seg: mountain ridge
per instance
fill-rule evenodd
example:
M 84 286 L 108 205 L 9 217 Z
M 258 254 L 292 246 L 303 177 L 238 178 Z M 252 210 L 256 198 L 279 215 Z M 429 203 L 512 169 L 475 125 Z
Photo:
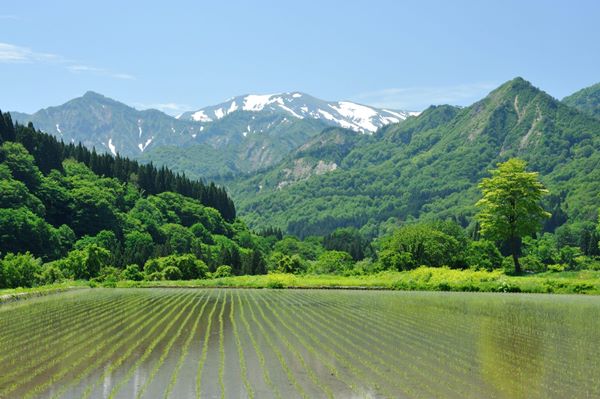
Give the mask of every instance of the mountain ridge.
M 269 190 L 259 190 L 253 184 L 260 180 L 261 176 L 227 183 L 245 219 L 255 227 L 273 225 L 300 236 L 325 234 L 336 228 L 351 226 L 363 228 L 366 234 L 377 236 L 380 228 L 389 222 L 417 218 L 451 218 L 465 226 L 473 222 L 474 204 L 478 196 L 477 184 L 497 163 L 512 157 L 523 157 L 532 169 L 538 172 L 553 194 L 549 204 L 555 208 L 557 214 L 566 213 L 574 220 L 596 220 L 600 182 L 600 123 L 591 117 L 562 103 L 521 78 L 516 78 L 500 86 L 483 99 L 467 107 L 438 106 L 430 107 L 419 116 L 384 128 L 374 135 L 374 140 L 354 147 L 341 160 L 335 170 L 277 188 L 277 182 L 272 182 Z M 271 176 L 279 175 L 277 171 L 270 170 Z
M 290 92 L 285 98 L 280 95 L 249 95 L 234 97 L 230 101 L 185 114 L 175 118 L 154 109 L 139 110 L 93 91 L 88 92 L 59 106 L 44 108 L 31 115 L 12 111 L 13 119 L 21 123 L 32 122 L 37 128 L 56 136 L 67 142 L 81 142 L 88 147 L 163 165 L 173 165 L 179 171 L 185 171 L 192 177 L 210 179 L 222 176 L 249 172 L 267 167 L 280 161 L 290 152 L 328 127 L 342 125 L 358 133 L 370 134 L 384 124 L 400 121 L 410 114 L 402 111 L 382 110 L 349 102 L 327 102 L 300 92 Z M 200 111 L 204 117 L 198 117 Z

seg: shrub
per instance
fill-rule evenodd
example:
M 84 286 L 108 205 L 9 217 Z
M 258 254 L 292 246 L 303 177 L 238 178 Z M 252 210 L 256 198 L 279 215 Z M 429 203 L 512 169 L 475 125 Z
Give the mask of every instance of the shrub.
M 276 260 L 274 271 L 281 273 L 300 273 L 306 271 L 306 265 L 298 255 L 294 255 L 290 256 L 286 255 L 282 255 Z
M 166 266 L 163 271 L 164 277 L 168 280 L 178 280 L 182 279 L 182 274 L 179 268 L 175 266 Z
M 93 280 L 100 282 L 111 281 L 115 281 L 115 282 L 120 280 L 120 270 L 115 267 L 111 266 L 104 266 L 100 271 L 97 277 Z
M 48 263 L 43 266 L 41 273 L 38 274 L 37 279 L 40 284 L 51 284 L 63 281 L 65 277 L 60 268 L 56 264 L 52 263 Z
M 131 264 L 126 267 L 121 273 L 120 277 L 124 280 L 140 281 L 144 279 L 144 276 L 139 267 L 137 264 Z
M 353 265 L 353 259 L 347 252 L 332 250 L 334 251 L 326 251 L 319 256 L 318 260 L 311 265 L 310 270 L 311 273 L 320 274 L 342 274 L 349 271 Z
M 0 269 L 2 269 L 0 276 L 3 281 L 3 288 L 31 287 L 37 283 L 37 277 L 42 269 L 42 264 L 41 259 L 35 257 L 28 252 L 24 254 L 16 254 L 8 253 L 0 262 Z
M 212 275 L 213 278 L 232 277 L 232 270 L 231 266 L 226 265 L 222 265 L 218 267 L 217 268 L 216 270 Z
M 95 244 L 92 244 L 80 250 L 74 250 L 69 253 L 67 257 L 55 262 L 61 269 L 64 275 L 76 279 L 90 279 L 97 276 L 102 268 L 107 266 L 111 256 L 111 253 L 107 250 Z
M 467 251 L 466 261 L 468 266 L 475 269 L 484 269 L 489 271 L 501 267 L 503 259 L 500 252 L 493 242 L 484 240 L 470 242 Z
M 160 281 L 165 280 L 165 276 L 163 272 L 153 272 L 149 274 L 146 274 L 146 278 L 144 278 L 148 281 Z
M 187 279 L 206 278 L 208 271 L 208 267 L 205 262 L 196 258 L 193 254 L 186 254 L 184 255 L 172 255 L 164 257 L 148 260 L 144 266 L 144 270 L 147 275 L 157 272 L 164 272 L 169 267 L 175 267 L 180 271 L 181 275 L 179 279 Z
M 521 267 L 524 271 L 536 273 L 545 271 L 546 267 L 536 256 L 528 255 L 520 258 Z
M 395 270 L 400 271 L 413 269 L 417 267 L 417 265 L 413 258 L 412 254 L 408 252 L 400 252 L 390 249 L 385 249 L 379 253 L 379 259 L 382 269 L 387 270 Z

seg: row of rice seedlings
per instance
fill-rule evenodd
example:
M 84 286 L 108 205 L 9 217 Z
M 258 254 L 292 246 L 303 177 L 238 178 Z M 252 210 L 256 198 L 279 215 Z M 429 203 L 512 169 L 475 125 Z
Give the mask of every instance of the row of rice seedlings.
M 327 318 L 322 311 L 313 313 L 320 319 L 338 329 L 343 325 L 343 330 L 350 331 L 363 342 L 367 343 L 371 340 L 372 344 L 363 345 L 369 348 L 369 352 L 377 352 L 380 359 L 388 359 L 383 362 L 399 374 L 403 375 L 409 381 L 415 379 L 403 370 L 397 366 L 397 354 L 401 351 L 406 359 L 411 361 L 403 365 L 411 369 L 414 374 L 420 375 L 422 380 L 441 381 L 436 377 L 431 378 L 432 372 L 438 373 L 445 383 L 443 390 L 447 392 L 452 389 L 462 398 L 465 394 L 464 389 L 470 382 L 449 373 L 446 368 L 431 367 L 431 363 L 423 359 L 423 354 L 431 352 L 429 347 L 425 345 L 421 346 L 422 337 L 414 333 L 410 329 L 402 331 L 401 335 L 402 339 L 409 339 L 413 350 L 407 353 L 407 348 L 397 347 L 396 342 L 385 339 L 391 336 L 391 331 L 374 332 L 374 324 L 370 320 L 366 323 L 370 330 L 366 331 L 362 328 L 357 328 L 356 325 L 361 325 L 366 322 L 365 318 L 355 316 L 351 309 L 344 310 L 336 309 L 337 305 L 332 305 L 325 301 L 320 304 L 327 309 Z M 429 390 L 431 395 L 437 391 L 429 385 L 421 386 Z M 449 384 L 451 380 L 456 384 L 451 388 Z M 394 352 L 382 348 L 394 348 Z
M 304 398 L 308 397 L 302 386 L 298 382 L 295 377 L 293 373 L 290 369 L 283 355 L 279 349 L 274 343 L 271 338 L 270 334 L 266 331 L 264 327 L 257 318 L 253 308 L 250 304 L 249 307 L 251 318 L 258 328 L 262 334 L 267 344 L 274 353 L 279 361 L 280 364 L 286 374 L 289 381 L 296 389 L 300 396 Z
M 200 398 L 201 394 L 202 379 L 202 375 L 208 352 L 208 346 L 212 324 L 213 316 L 215 312 L 221 296 L 222 292 L 221 290 L 216 298 L 213 307 L 209 315 L 202 346 L 201 354 L 198 366 L 196 377 L 196 398 Z
M 51 355 L 50 349 L 59 347 L 65 342 L 73 343 L 73 337 L 78 337 L 82 340 L 81 332 L 113 316 L 116 308 L 120 310 L 119 305 L 124 301 L 117 301 L 115 304 L 107 305 L 105 309 L 101 309 L 97 312 L 87 311 L 90 316 L 83 319 L 78 323 L 74 315 L 72 324 L 65 326 L 60 323 L 54 323 L 47 329 L 41 329 L 29 334 L 32 342 L 11 347 L 18 348 L 18 351 L 9 351 L 4 356 L 0 356 L 0 364 L 9 368 L 18 362 L 20 371 L 25 371 L 26 367 L 33 365 L 25 363 L 19 358 L 26 354 L 34 363 L 40 363 L 44 360 L 37 355 L 41 354 Z M 65 317 L 72 318 L 66 309 L 62 315 L 55 315 L 56 318 L 61 317 Z M 2 380 L 8 377 L 6 374 L 0 377 L 0 385 L 2 384 Z
M 290 353 L 292 353 L 306 371 L 311 381 L 329 398 L 333 398 L 333 394 L 331 390 L 327 385 L 323 384 L 310 367 L 308 367 L 304 358 L 301 354 L 289 341 L 286 336 L 282 334 L 280 329 L 276 327 L 270 318 L 266 316 L 263 309 L 257 301 L 256 299 L 256 295 L 249 295 L 254 302 L 262 318 L 275 334 L 283 343 Z
M 274 316 L 284 328 L 298 340 L 302 345 L 307 350 L 321 362 L 333 376 L 346 385 L 352 391 L 357 395 L 362 396 L 367 396 L 367 393 L 359 390 L 353 379 L 340 373 L 338 369 L 330 362 L 329 358 L 325 357 L 322 352 L 309 343 L 305 338 L 306 334 L 299 334 L 298 329 L 293 327 L 286 321 L 286 317 L 279 313 L 262 295 L 258 295 L 263 304 Z
M 186 359 L 189 354 L 189 349 L 197 330 L 205 310 L 209 302 L 207 294 L 204 295 L 206 299 L 203 304 L 200 310 L 193 323 L 193 326 L 181 349 L 181 352 L 163 396 L 164 399 L 168 398 L 173 390 L 178 379 L 178 375 Z
M 233 291 L 230 291 L 230 308 L 229 317 L 233 332 L 237 349 L 241 376 L 247 395 L 249 399 L 254 399 L 254 391 L 248 379 L 248 375 L 246 362 L 244 352 L 236 323 L 236 319 L 234 316 L 234 310 L 235 304 L 233 295 Z
M 82 301 L 80 312 L 72 312 L 68 305 L 54 309 L 49 313 L 49 317 L 40 326 L 28 326 L 22 331 L 10 333 L 6 331 L 2 331 L 2 335 L 6 338 L 0 345 L 0 364 L 4 364 L 11 353 L 10 349 L 17 347 L 27 350 L 31 346 L 39 346 L 41 337 L 52 337 L 56 335 L 56 330 L 60 333 L 66 333 L 72 330 L 73 326 L 79 325 L 81 319 L 90 320 L 98 314 L 113 306 L 113 302 L 107 301 L 98 306 L 94 306 L 95 313 L 90 311 L 90 304 L 86 301 Z M 27 321 L 34 317 L 22 309 L 21 319 Z M 28 315 L 23 318 L 23 314 Z
M 180 293 L 176 295 L 168 296 L 168 299 L 161 301 L 157 307 L 150 312 L 143 314 L 141 318 L 136 318 L 116 334 L 104 341 L 90 352 L 88 357 L 94 357 L 94 361 L 90 362 L 84 362 L 87 366 L 70 379 L 69 383 L 62 383 L 59 390 L 51 397 L 55 399 L 61 397 L 66 391 L 80 382 L 94 371 L 104 365 L 111 370 L 105 369 L 105 373 L 91 386 L 86 387 L 88 391 L 93 390 L 101 380 L 107 376 L 115 367 L 112 366 L 117 360 L 124 361 L 126 357 L 122 356 L 113 361 L 114 354 L 119 354 L 126 348 L 131 350 L 129 354 L 139 347 L 145 338 L 161 325 L 168 316 L 185 298 L 185 293 Z M 151 325 L 155 326 L 147 333 L 142 337 L 138 336 Z M 102 355 L 97 356 L 98 352 Z
M 223 297 L 223 303 L 218 317 L 219 323 L 219 350 L 220 360 L 219 364 L 218 377 L 221 393 L 220 395 L 221 399 L 225 399 L 225 389 L 226 389 L 224 381 L 225 358 L 224 337 L 224 315 L 225 307 L 227 300 L 227 294 L 225 293 Z
M 362 323 L 366 321 L 370 329 L 375 330 L 370 336 L 373 340 L 386 341 L 388 345 L 395 345 L 396 341 L 410 339 L 411 347 L 406 350 L 412 349 L 413 355 L 418 357 L 431 352 L 438 362 L 447 362 L 448 366 L 439 371 L 456 381 L 459 386 L 465 385 L 464 379 L 453 375 L 449 376 L 447 372 L 451 369 L 462 376 L 469 375 L 470 359 L 463 351 L 455 350 L 457 346 L 455 342 L 443 342 L 440 338 L 445 334 L 440 331 L 440 319 L 432 332 L 426 335 L 418 333 L 424 323 L 417 320 L 411 320 L 410 324 L 403 320 L 398 324 L 394 325 L 381 326 L 383 319 L 389 320 L 392 316 L 390 312 L 385 313 L 385 317 L 378 317 L 370 311 L 357 313 L 354 307 L 347 304 L 332 303 L 325 303 L 324 306 L 328 306 L 331 311 L 345 318 L 352 318 L 351 323 Z M 426 339 L 428 335 L 437 338 L 434 340 Z M 462 338 L 467 334 L 461 334 Z
M 252 329 L 245 315 L 244 308 L 241 301 L 239 291 L 236 292 L 236 297 L 239 308 L 240 317 L 245 329 L 245 333 L 249 338 L 253 348 L 259 360 L 260 365 L 265 383 L 272 391 L 276 398 L 281 398 L 281 394 L 277 386 L 274 385 L 270 377 L 269 370 L 266 365 L 266 361 L 261 349 L 257 342 Z
M 282 315 L 292 323 L 296 325 L 297 337 L 302 335 L 313 342 L 311 346 L 321 353 L 326 353 L 340 364 L 352 375 L 354 381 L 361 381 L 363 385 L 379 391 L 381 386 L 373 382 L 372 371 L 367 367 L 369 374 L 357 367 L 353 356 L 342 356 L 339 351 L 333 349 L 331 345 L 325 344 L 326 339 L 322 336 L 317 335 L 318 327 L 308 325 L 304 319 L 300 321 L 297 314 L 291 315 L 289 312 L 289 307 L 283 307 L 280 301 L 278 305 L 277 301 L 270 301 L 272 305 L 274 303 L 275 308 L 280 310 Z M 392 393 L 388 391 L 382 395 L 389 398 L 397 397 Z M 362 389 L 361 397 L 368 397 L 372 395 Z M 340 374 L 336 372 L 337 376 Z
M 60 359 L 52 359 L 52 363 L 64 364 L 68 364 L 68 367 L 64 367 L 58 370 L 47 378 L 44 383 L 35 386 L 26 393 L 25 397 L 32 397 L 56 385 L 68 375 L 77 370 L 80 365 L 86 364 L 90 367 L 97 364 L 103 360 L 94 358 L 99 353 L 105 354 L 103 351 L 106 347 L 111 348 L 113 343 L 119 343 L 118 339 L 138 324 L 143 318 L 138 319 L 140 315 L 144 316 L 154 309 L 148 304 L 145 306 L 139 307 L 123 317 L 115 320 L 111 320 L 106 327 L 101 326 L 95 330 L 92 329 L 86 332 L 86 336 L 94 337 L 87 341 L 85 346 L 91 349 L 81 354 L 71 350 L 67 351 L 64 355 L 57 357 Z M 77 375 L 84 374 L 81 372 L 71 379 L 69 383 L 64 382 L 60 387 L 65 388 L 75 383 Z M 66 361 L 69 357 L 77 355 L 76 359 L 71 362 Z M 88 359 L 95 359 L 95 361 L 89 362 Z
M 472 359 L 467 357 L 466 353 L 456 349 L 462 347 L 462 342 L 451 342 L 442 338 L 454 338 L 459 337 L 464 338 L 470 330 L 477 326 L 477 319 L 467 323 L 462 320 L 458 320 L 453 324 L 462 326 L 461 332 L 453 334 L 449 334 L 447 330 L 450 325 L 451 318 L 446 312 L 443 316 L 446 327 L 440 332 L 439 323 L 440 319 L 431 320 L 431 336 L 437 339 L 434 341 L 425 341 L 419 340 L 419 334 L 410 342 L 421 343 L 425 351 L 429 346 L 430 350 L 434 349 L 439 361 L 440 354 L 446 357 L 445 361 L 448 365 L 444 370 L 454 369 L 464 376 L 470 381 L 469 376 L 471 376 L 470 369 L 472 365 Z M 411 318 L 412 325 L 401 330 L 405 331 L 411 331 L 420 329 L 429 323 L 422 316 L 421 320 L 416 320 Z M 388 326 L 380 331 L 387 333 L 383 337 L 394 336 L 397 329 L 396 326 Z M 344 303 L 340 308 L 343 315 L 347 316 L 352 313 L 353 308 Z M 396 312 L 386 312 L 386 321 L 392 319 Z M 382 321 L 379 317 L 368 324 L 372 327 Z M 356 314 L 356 318 L 363 320 L 365 316 Z M 478 390 L 482 389 L 481 385 L 472 385 Z M 405 337 L 406 333 L 400 335 L 396 335 L 399 339 Z M 464 380 L 459 380 L 458 384 L 464 384 Z M 404 311 L 401 315 L 407 315 Z M 460 318 L 464 319 L 464 314 Z M 434 348 L 437 346 L 439 349 Z
M 65 297 L 66 294 L 58 294 L 54 296 L 4 305 L 0 305 L 0 330 L 3 334 L 0 338 L 0 346 L 5 340 L 15 336 L 21 336 L 23 332 L 34 330 L 38 328 L 46 326 L 48 322 L 53 320 L 53 312 L 68 307 L 75 314 L 87 311 L 87 305 L 85 300 L 80 300 L 79 295 L 90 293 L 85 292 L 78 292 L 78 297 Z M 29 316 L 24 318 L 22 314 L 26 314 Z
M 567 368 L 564 363 L 564 359 L 550 356 L 534 357 L 524 351 L 522 352 L 512 352 L 502 354 L 498 357 L 510 365 L 519 364 L 532 364 L 541 369 L 548 369 L 550 365 L 556 370 L 560 370 L 561 379 L 555 379 L 550 381 L 551 385 L 545 387 L 555 392 L 563 391 L 566 385 L 576 390 L 586 383 L 584 376 L 578 373 L 580 367 L 572 368 Z M 533 330 L 523 331 L 513 319 L 504 323 L 496 323 L 493 335 L 497 337 L 504 337 L 509 336 L 516 347 L 527 347 L 531 341 L 544 343 L 553 342 L 553 345 L 562 345 L 569 340 L 571 336 L 565 340 L 565 336 L 560 339 L 554 338 L 547 338 L 546 335 L 538 333 Z M 582 346 L 580 350 L 581 353 L 589 352 L 589 342 L 586 346 Z M 534 317 L 532 322 L 527 322 L 527 324 L 538 326 L 541 324 Z
M 63 351 L 59 359 L 56 353 L 68 344 L 69 354 L 89 344 L 86 333 L 90 328 L 92 330 L 98 326 L 102 326 L 106 320 L 111 319 L 111 315 L 107 314 L 102 318 L 90 325 L 77 329 L 65 337 L 65 339 L 52 345 L 52 342 L 48 343 L 41 343 L 39 348 L 32 352 L 26 349 L 18 351 L 13 359 L 7 369 L 13 370 L 0 376 L 0 386 L 11 386 L 10 381 L 15 381 L 11 384 L 17 386 L 30 381 L 47 370 L 51 368 L 61 361 L 67 354 Z M 27 356 L 27 361 L 20 360 L 17 356 Z M 45 337 L 52 341 L 52 335 Z M 72 338 L 77 336 L 78 340 Z
M 388 392 L 388 396 L 393 396 L 398 394 L 398 391 L 402 392 L 402 395 L 412 397 L 419 397 L 420 393 L 401 383 L 395 378 L 391 380 L 392 376 L 381 368 L 383 364 L 388 371 L 392 365 L 387 361 L 379 356 L 357 344 L 354 339 L 347 338 L 345 330 L 350 326 L 343 325 L 340 333 L 339 329 L 333 328 L 326 317 L 321 318 L 326 322 L 319 322 L 316 317 L 317 313 L 307 306 L 297 306 L 297 303 L 295 307 L 297 312 L 302 312 L 304 323 L 312 323 L 313 328 L 328 332 L 322 336 L 329 341 L 332 346 L 338 348 L 337 351 L 341 353 L 346 353 L 350 358 L 354 358 L 375 375 L 379 376 L 381 380 L 395 386 L 396 390 L 392 395 L 385 383 L 380 389 Z
M 188 297 L 188 296 L 184 306 L 182 306 L 178 313 L 176 313 L 167 320 L 169 320 L 166 326 L 161 329 L 161 333 L 154 337 L 146 348 L 144 352 L 130 368 L 117 384 L 114 385 L 109 395 L 109 399 L 113 399 L 120 389 L 128 382 L 140 365 L 146 361 L 146 360 L 152 353 L 158 344 L 165 338 L 172 328 L 185 313 L 188 308 L 195 302 Z M 189 313 L 186 320 L 192 315 Z
M 52 347 L 44 347 L 46 355 L 36 359 L 34 367 L 29 368 L 25 367 L 16 368 L 15 372 L 8 374 L 15 382 L 7 387 L 3 394 L 9 393 L 21 387 L 26 385 L 40 375 L 60 364 L 65 363 L 65 360 L 89 346 L 102 341 L 104 334 L 107 328 L 106 321 L 115 322 L 121 322 L 125 323 L 129 318 L 126 313 L 115 318 L 114 312 L 112 316 L 108 315 L 102 320 L 78 332 L 78 343 L 73 345 L 69 345 L 67 350 L 60 352 L 64 345 Z M 132 304 L 131 308 L 135 309 L 134 304 Z M 111 327 L 114 325 L 110 324 L 107 326 Z M 66 340 L 65 344 L 70 343 Z
M 0 313 L 0 320 L 7 321 L 9 325 L 0 327 L 0 353 L 4 352 L 5 348 L 9 348 L 22 345 L 31 342 L 31 332 L 46 329 L 52 326 L 56 320 L 56 315 L 64 313 L 64 309 L 68 307 L 66 303 L 61 306 L 51 306 L 42 313 L 36 311 L 37 315 L 29 312 L 37 307 L 46 307 L 46 303 L 36 303 L 26 307 L 22 306 L 14 310 L 17 311 Z M 87 313 L 88 309 L 86 304 L 78 304 L 73 312 L 74 316 L 78 317 L 83 313 Z
M 162 366 L 165 360 L 170 353 L 171 349 L 176 341 L 181 335 L 181 334 L 194 313 L 197 309 L 199 305 L 203 303 L 204 299 L 204 307 L 207 302 L 206 297 L 206 293 L 203 293 L 201 297 L 198 298 L 195 304 L 192 308 L 188 313 L 184 320 L 180 323 L 179 327 L 175 333 L 171 337 L 169 341 L 165 347 L 164 347 L 160 357 L 157 362 L 156 362 L 144 384 L 139 390 L 135 398 L 141 398 L 152 381 Z M 166 334 L 166 328 L 165 331 Z

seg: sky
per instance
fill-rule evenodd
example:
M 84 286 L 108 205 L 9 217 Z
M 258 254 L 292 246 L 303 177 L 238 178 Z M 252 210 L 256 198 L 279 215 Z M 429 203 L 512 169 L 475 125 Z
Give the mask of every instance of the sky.
M 418 111 L 432 104 L 469 105 L 505 81 L 520 75 L 558 99 L 600 81 L 600 1 L 543 1 L 465 1 L 304 0 L 300 1 L 122 1 L 20 0 L 0 2 L 0 109 L 30 113 L 47 106 L 58 105 L 92 90 L 141 109 L 156 108 L 172 114 L 216 104 L 236 95 L 301 91 L 326 100 L 349 100 L 380 107 Z

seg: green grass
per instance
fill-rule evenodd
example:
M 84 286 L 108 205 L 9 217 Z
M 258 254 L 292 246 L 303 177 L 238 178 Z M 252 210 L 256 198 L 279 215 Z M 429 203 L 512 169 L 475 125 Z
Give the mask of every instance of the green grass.
M 60 292 L 74 289 L 89 288 L 89 282 L 80 280 L 76 281 L 69 281 L 71 280 L 49 285 L 34 287 L 29 287 L 25 288 L 21 287 L 8 289 L 0 289 L 0 303 L 20 299 L 28 298 L 34 296 L 38 296 Z
M 198 280 L 154 281 L 121 281 L 116 284 L 118 288 L 179 287 L 220 288 L 341 288 L 423 291 L 511 292 L 575 294 L 600 295 L 600 271 L 587 270 L 562 272 L 549 272 L 518 276 L 507 275 L 500 271 L 479 271 L 421 267 L 414 270 L 402 272 L 382 272 L 377 274 L 354 276 L 322 275 L 298 275 L 277 273 L 265 275 L 250 275 Z M 0 303 L 12 300 L 38 296 L 75 289 L 89 288 L 89 281 L 67 281 L 60 283 L 39 287 L 7 289 L 0 290 Z
M 569 294 L 589 294 L 600 295 L 600 271 L 588 271 L 549 273 L 543 273 L 535 275 L 513 276 L 507 275 L 500 271 L 479 271 L 421 267 L 414 270 L 403 272 L 384 272 L 372 275 L 354 276 L 274 274 L 251 276 L 238 276 L 204 280 L 139 282 L 123 281 L 118 283 L 118 287 L 186 287 L 221 288 L 225 287 L 238 288 L 352 288 L 402 290 L 445 291 L 554 293 Z

